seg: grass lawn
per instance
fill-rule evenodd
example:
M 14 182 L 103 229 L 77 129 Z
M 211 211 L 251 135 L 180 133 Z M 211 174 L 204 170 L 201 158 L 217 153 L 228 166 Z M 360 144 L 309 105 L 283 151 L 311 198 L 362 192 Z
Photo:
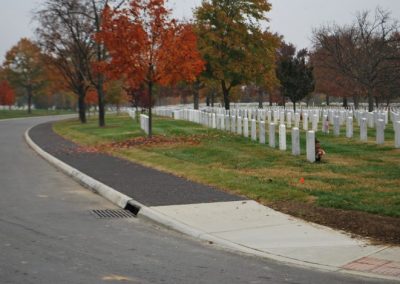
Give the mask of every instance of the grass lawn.
M 288 132 L 287 142 L 289 149 L 285 152 L 252 142 L 248 139 L 228 133 L 205 128 L 197 124 L 158 117 L 154 119 L 153 129 L 156 137 L 167 137 L 148 143 L 138 137 L 144 136 L 137 122 L 133 122 L 131 118 L 125 115 L 118 116 L 114 115 L 107 117 L 107 127 L 103 129 L 98 128 L 96 119 L 90 119 L 85 126 L 74 120 L 59 122 L 54 125 L 55 132 L 84 146 L 96 146 L 118 156 L 202 183 L 212 185 L 227 191 L 242 195 L 266 204 L 281 202 L 294 202 L 314 205 L 320 207 L 341 209 L 372 213 L 384 216 L 400 217 L 400 149 L 393 149 L 394 134 L 391 124 L 385 131 L 386 144 L 382 146 L 375 145 L 374 131 L 368 128 L 369 142 L 363 143 L 359 142 L 359 131 L 357 126 L 354 131 L 354 139 L 346 139 L 344 126 L 340 137 L 317 133 L 318 138 L 327 153 L 322 162 L 313 164 L 307 162 L 305 155 L 305 132 L 301 133 L 302 156 L 298 157 L 291 156 L 290 145 L 290 133 Z M 137 143 L 132 147 L 123 147 L 126 143 L 116 143 L 112 148 L 109 143 L 126 141 L 133 138 L 144 143 Z M 304 178 L 305 182 L 301 183 L 300 178 Z
M 72 114 L 76 112 L 64 110 L 53 110 L 35 109 L 34 111 L 33 109 L 31 114 L 28 114 L 27 110 L 0 110 L 0 120 L 3 119 L 20 118 L 29 117 L 42 116 L 53 115 Z

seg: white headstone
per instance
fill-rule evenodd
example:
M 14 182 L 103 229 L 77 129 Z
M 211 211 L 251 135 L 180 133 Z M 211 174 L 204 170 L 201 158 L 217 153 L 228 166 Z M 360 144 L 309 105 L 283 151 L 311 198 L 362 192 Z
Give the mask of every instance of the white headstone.
M 236 117 L 237 116 L 233 115 L 231 117 L 231 131 L 232 133 L 236 133 Z
M 280 111 L 280 124 L 285 124 L 285 112 L 284 111 Z
M 267 114 L 268 122 L 269 123 L 273 122 L 272 121 L 272 114 L 271 110 L 268 110 Z
M 328 134 L 329 134 L 329 122 L 328 115 L 324 115 L 323 118 L 322 125 L 323 123 L 323 133 Z
M 378 119 L 376 125 L 376 144 L 380 145 L 384 144 L 384 135 L 385 123 L 383 119 Z
M 292 126 L 292 113 L 293 112 L 289 111 L 287 113 L 287 127 L 290 129 Z
M 340 134 L 340 118 L 339 116 L 335 116 L 334 119 L 334 136 L 339 136 Z
M 316 161 L 315 150 L 315 132 L 313 131 L 308 131 L 307 134 L 306 140 L 307 156 L 307 160 L 313 163 Z
M 265 122 L 263 121 L 262 120 L 259 124 L 259 140 L 260 144 L 265 144 Z
M 368 126 L 369 128 L 373 128 L 375 124 L 375 116 L 373 112 L 369 112 L 367 115 L 369 116 L 367 116 L 368 118 Z
M 212 126 L 214 129 L 217 128 L 217 122 L 216 117 L 214 112 L 212 115 Z
M 243 136 L 247 138 L 249 135 L 249 130 L 248 119 L 246 116 L 243 121 Z
M 400 148 L 400 121 L 396 121 L 394 122 L 395 138 L 395 148 Z
M 253 119 L 251 121 L 251 140 L 255 141 L 257 140 L 257 136 L 256 132 L 257 130 L 256 125 L 256 121 L 257 120 Z
M 345 121 L 346 113 L 344 111 L 340 111 L 339 114 L 339 122 L 340 126 L 344 125 Z
M 318 130 L 318 117 L 315 113 L 312 117 L 312 130 L 315 132 L 319 131 Z
M 225 129 L 226 131 L 230 131 L 230 116 L 231 115 L 227 114 L 225 116 Z
M 280 150 L 285 151 L 287 147 L 286 144 L 286 128 L 285 124 L 280 124 L 279 129 L 279 148 Z
M 291 137 L 292 143 L 292 153 L 295 157 L 296 156 L 300 155 L 300 133 L 299 128 L 295 127 L 293 128 L 292 129 L 292 133 Z
M 306 130 L 307 132 L 308 128 L 308 115 L 309 114 L 305 113 L 303 115 L 303 130 Z
M 300 113 L 296 112 L 295 115 L 295 119 L 294 123 L 296 128 L 299 128 L 300 126 Z
M 346 137 L 348 138 L 352 138 L 353 136 L 353 117 L 349 116 L 347 119 L 346 124 Z
M 276 110 L 274 112 L 274 123 L 277 124 L 278 124 L 279 116 L 279 112 L 280 111 Z
M 270 147 L 275 148 L 275 123 L 270 123 L 269 128 L 269 145 Z
M 366 118 L 362 118 L 360 121 L 360 140 L 362 141 L 366 141 L 364 142 L 368 141 L 367 132 L 367 120 Z
M 242 135 L 242 119 L 239 115 L 237 118 L 237 134 Z

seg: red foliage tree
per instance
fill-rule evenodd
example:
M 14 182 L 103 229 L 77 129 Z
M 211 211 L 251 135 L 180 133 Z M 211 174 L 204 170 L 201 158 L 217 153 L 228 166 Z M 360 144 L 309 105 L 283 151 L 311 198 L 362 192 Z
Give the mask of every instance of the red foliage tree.
M 104 11 L 101 32 L 97 34 L 96 40 L 104 43 L 111 57 L 111 61 L 105 66 L 99 66 L 101 70 L 106 70 L 129 81 L 129 86 L 139 88 L 143 85 L 147 88 L 148 99 L 151 103 L 149 105 L 149 137 L 152 132 L 152 125 L 151 112 L 153 85 L 158 84 L 166 86 L 175 84 L 180 81 L 193 82 L 205 67 L 197 48 L 197 39 L 191 25 L 178 23 L 175 19 L 170 19 L 171 11 L 165 8 L 165 0 L 132 0 L 127 9 L 112 9 L 108 6 Z
M 98 98 L 97 91 L 93 89 L 89 89 L 85 97 L 85 101 L 86 105 L 90 106 L 94 106 L 97 105 L 98 101 Z
M 5 80 L 0 83 L 0 105 L 10 106 L 9 107 L 10 109 L 15 102 L 15 95 L 14 90 L 13 90 L 8 82 L 8 81 Z

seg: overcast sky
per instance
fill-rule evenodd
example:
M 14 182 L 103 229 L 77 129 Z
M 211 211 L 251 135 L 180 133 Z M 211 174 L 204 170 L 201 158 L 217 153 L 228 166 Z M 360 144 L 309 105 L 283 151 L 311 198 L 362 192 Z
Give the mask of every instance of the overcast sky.
M 301 48 L 310 46 L 310 41 L 312 33 L 312 29 L 318 27 L 323 24 L 335 22 L 339 24 L 351 23 L 355 16 L 357 11 L 368 10 L 374 10 L 378 5 L 383 8 L 391 11 L 393 17 L 400 20 L 400 0 L 338 0 L 334 1 L 330 0 L 270 0 L 273 6 L 272 10 L 269 14 L 270 22 L 270 30 L 284 35 L 286 41 L 292 43 Z M 31 22 L 31 11 L 42 1 L 38 0 L 0 0 L 1 7 L 0 12 L 0 63 L 2 62 L 5 54 L 21 37 L 34 37 L 33 30 L 33 25 Z M 190 18 L 192 14 L 192 8 L 200 4 L 202 0 L 170 0 L 175 15 L 179 18 Z

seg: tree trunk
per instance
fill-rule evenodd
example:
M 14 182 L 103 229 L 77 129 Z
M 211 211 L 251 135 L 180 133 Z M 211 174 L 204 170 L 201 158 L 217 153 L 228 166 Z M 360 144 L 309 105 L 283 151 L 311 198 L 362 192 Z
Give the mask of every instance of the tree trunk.
M 375 96 L 375 100 L 376 108 L 379 108 L 379 102 L 380 104 L 379 97 L 377 96 Z
M 358 95 L 354 95 L 353 98 L 354 108 L 357 110 L 359 107 L 359 99 Z
M 343 107 L 347 108 L 348 106 L 348 101 L 347 97 L 343 97 Z
M 226 86 L 226 84 L 224 80 L 222 80 L 221 83 L 223 93 L 224 105 L 226 110 L 229 110 L 230 108 L 229 91 L 230 91 Z
M 194 108 L 196 110 L 200 109 L 199 108 L 199 91 L 197 87 L 196 86 L 195 91 L 193 96 Z
M 389 107 L 391 99 L 390 100 L 390 96 L 387 96 L 386 101 L 386 107 Z
M 139 96 L 138 92 L 134 91 L 134 104 L 135 104 L 134 106 L 136 111 L 135 114 L 136 118 L 136 122 L 139 122 Z
M 326 105 L 329 106 L 330 104 L 330 96 L 328 95 L 326 95 Z
M 215 94 L 214 91 L 211 93 L 211 107 L 214 107 Z
M 269 106 L 272 106 L 273 105 L 272 96 L 272 91 L 269 95 Z
M 259 109 L 263 109 L 263 105 L 264 95 L 263 90 L 259 89 L 258 92 L 258 105 Z
M 99 120 L 98 121 L 99 127 L 105 127 L 105 105 L 104 96 L 105 98 L 104 91 L 104 75 L 98 72 L 95 79 L 96 80 L 95 85 L 98 95 Z M 106 58 L 106 51 L 104 45 L 99 42 L 95 42 L 97 62 L 99 63 L 103 62 Z M 97 33 L 101 32 L 101 20 L 102 22 L 101 12 L 97 9 L 96 4 L 94 0 L 92 0 L 92 10 L 93 8 L 95 18 L 94 19 Z
M 296 101 L 293 101 L 292 100 L 293 104 L 294 114 L 296 111 Z
M 86 110 L 85 97 L 85 93 L 80 93 L 79 95 L 78 102 L 79 114 L 79 118 L 82 124 L 87 122 L 86 117 Z
M 282 95 L 282 106 L 285 107 L 286 100 L 284 95 Z
M 152 98 L 153 86 L 153 82 L 150 80 L 148 83 L 148 93 L 149 99 L 149 122 L 148 126 L 149 130 L 148 135 L 149 138 L 152 137 Z
M 210 105 L 210 95 L 207 95 L 206 100 L 206 106 L 209 107 Z
M 31 114 L 32 112 L 31 108 L 32 102 L 32 95 L 33 97 L 32 91 L 32 87 L 30 86 L 27 87 L 28 104 L 28 113 Z
M 98 98 L 99 116 L 99 125 L 100 127 L 104 127 L 105 125 L 105 113 L 104 90 L 103 85 L 104 87 L 104 80 L 103 75 L 98 75 L 98 81 L 97 88 Z
M 369 112 L 372 112 L 374 109 L 374 102 L 373 97 L 371 92 L 369 90 L 368 95 L 368 108 Z

